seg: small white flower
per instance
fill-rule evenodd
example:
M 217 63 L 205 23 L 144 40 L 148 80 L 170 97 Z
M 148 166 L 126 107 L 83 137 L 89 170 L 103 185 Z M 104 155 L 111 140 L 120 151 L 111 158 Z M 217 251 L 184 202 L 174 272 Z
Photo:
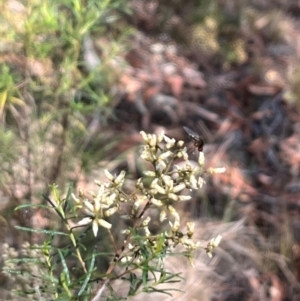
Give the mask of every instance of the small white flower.
M 195 246 L 195 244 L 192 239 L 186 238 L 182 240 L 182 243 L 187 247 L 190 249 L 196 249 Z
M 187 201 L 191 199 L 192 197 L 188 195 L 180 195 L 179 197 L 178 195 L 179 201 Z
M 148 237 L 150 237 L 151 233 L 148 227 L 145 227 L 143 228 L 145 232 L 145 236 Z
M 163 222 L 166 218 L 166 211 L 164 210 L 162 210 L 160 214 L 160 219 L 159 217 L 160 222 Z
M 199 155 L 198 162 L 201 168 L 202 166 L 203 168 L 205 161 L 204 153 L 203 152 L 199 152 Z
M 182 184 L 177 185 L 173 188 L 173 192 L 176 193 L 184 189 L 185 187 L 186 189 L 186 185 L 184 183 L 180 183 Z
M 141 158 L 147 161 L 152 162 L 157 159 L 156 158 L 156 157 L 152 152 L 149 147 L 150 146 L 144 146 L 141 151 Z
M 142 223 L 142 226 L 145 227 L 148 225 L 151 219 L 149 215 Z
M 148 135 L 143 131 L 140 132 L 141 136 L 142 134 L 142 138 L 143 138 L 145 142 L 148 142 L 149 138 L 148 140 Z
M 219 234 L 217 237 L 210 240 L 207 245 L 205 249 L 207 254 L 208 254 L 209 257 L 212 257 L 212 253 L 214 249 L 218 246 L 222 238 L 221 234 L 220 236 Z
M 182 158 L 183 157 L 183 153 L 182 152 L 178 152 L 177 155 L 178 158 Z
M 125 215 L 121 215 L 120 217 L 125 220 L 131 220 L 132 218 L 132 216 L 127 214 Z
M 171 177 L 167 175 L 162 175 L 162 179 L 166 186 L 170 188 L 173 188 L 173 181 Z
M 112 215 L 118 210 L 118 206 L 112 206 L 114 201 L 116 197 L 115 193 L 108 195 L 105 186 L 101 185 L 97 194 L 97 195 L 93 194 L 93 203 L 87 200 L 83 200 L 84 210 L 88 216 L 84 218 L 77 223 L 80 225 L 84 225 L 88 224 L 92 222 L 92 229 L 95 236 L 97 235 L 99 226 L 101 226 L 107 229 L 109 229 L 113 226 L 104 219 L 104 218 Z
M 149 140 L 149 142 L 148 142 L 151 147 L 155 147 L 156 146 L 158 142 L 157 143 L 157 139 L 156 135 L 152 134 L 154 135 L 148 134 Z
M 209 168 L 207 171 L 208 173 L 213 174 L 217 174 L 226 172 L 226 168 L 224 167 L 220 167 L 218 168 Z
M 163 202 L 154 198 L 151 198 L 151 203 L 154 205 L 159 207 L 163 206 Z
M 168 152 L 165 152 L 160 155 L 159 154 L 158 160 L 160 161 L 161 160 L 165 160 L 166 159 L 173 154 L 171 151 L 166 151 Z
M 153 180 L 151 184 L 151 188 L 158 192 L 158 193 L 165 194 L 166 194 L 166 190 L 158 184 L 158 180 L 157 178 Z
M 123 264 L 130 262 L 132 260 L 132 256 L 124 256 L 126 257 L 122 257 L 121 262 L 121 263 L 125 263 Z
M 194 232 L 195 227 L 195 223 L 193 222 L 187 222 L 187 229 L 189 234 L 192 235 Z
M 210 241 L 213 247 L 216 248 L 220 243 L 222 239 L 222 237 L 223 236 L 219 235 L 215 238 L 214 238 L 211 240 Z
M 168 206 L 168 209 L 173 217 L 174 217 L 174 223 L 172 227 L 172 230 L 176 232 L 177 231 L 179 230 L 180 224 L 180 217 L 178 213 L 173 206 Z
M 183 158 L 186 162 L 189 158 L 187 152 L 182 152 L 183 154 Z
M 144 175 L 151 177 L 155 177 L 156 175 L 156 173 L 152 171 L 144 171 Z
M 116 201 L 117 195 L 116 193 L 114 193 L 110 194 L 110 195 L 106 197 L 106 201 L 109 206 L 112 206 L 110 205 L 114 204 L 115 199 Z
M 172 139 L 166 136 L 164 136 L 164 139 L 166 143 L 166 148 L 169 149 L 173 147 L 176 143 L 176 141 L 173 137 Z
M 161 142 L 164 138 L 165 134 L 164 131 L 161 131 L 157 136 L 158 143 L 159 142 Z
M 144 189 L 143 180 L 143 178 L 139 178 L 136 182 L 136 188 L 142 190 Z
M 167 166 L 167 165 L 164 161 L 160 160 L 161 161 L 157 162 L 156 167 L 155 166 L 156 171 L 158 174 L 162 174 L 165 169 Z
M 130 242 L 128 245 L 128 249 L 131 250 L 135 249 L 134 248 L 134 247 Z
M 131 234 L 130 233 L 130 230 L 129 229 L 128 229 L 121 230 L 121 233 L 127 235 Z
M 183 147 L 184 143 L 184 141 L 180 140 L 177 142 L 177 146 L 179 147 Z
M 115 207 L 111 208 L 105 211 L 105 216 L 108 216 L 106 217 L 113 215 L 114 213 L 118 211 L 118 207 Z

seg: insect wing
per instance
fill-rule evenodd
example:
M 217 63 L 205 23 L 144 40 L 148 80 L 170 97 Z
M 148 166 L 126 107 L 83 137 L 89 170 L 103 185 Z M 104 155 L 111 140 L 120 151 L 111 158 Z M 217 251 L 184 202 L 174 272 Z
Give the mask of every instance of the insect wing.
M 200 139 L 199 135 L 189 128 L 184 126 L 183 127 L 184 129 L 191 139 L 195 141 L 196 142 L 198 142 Z
M 186 132 L 189 136 L 194 142 L 195 147 L 197 147 L 198 151 L 201 152 L 203 151 L 204 142 L 202 138 L 200 138 L 200 136 L 195 132 L 189 128 L 184 126 L 185 127 L 183 127 Z

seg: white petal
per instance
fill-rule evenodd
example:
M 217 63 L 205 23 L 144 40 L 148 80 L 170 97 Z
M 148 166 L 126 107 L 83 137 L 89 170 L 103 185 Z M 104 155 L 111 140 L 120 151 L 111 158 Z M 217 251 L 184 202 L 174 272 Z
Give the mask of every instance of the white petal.
M 164 188 L 158 185 L 158 180 L 156 177 L 152 182 L 150 186 L 152 188 L 158 192 L 162 194 L 165 194 L 166 192 Z
M 166 185 L 166 186 L 171 187 L 173 187 L 173 181 L 170 176 L 166 175 L 162 175 L 162 178 L 164 182 Z
M 166 190 L 162 187 L 157 184 L 154 188 L 158 193 L 162 194 L 166 194 Z
M 193 222 L 187 222 L 187 226 L 188 232 L 194 232 L 195 227 L 195 223 Z
M 93 221 L 92 228 L 95 238 L 97 236 L 98 230 L 99 226 L 98 228 L 98 223 L 96 219 Z
M 163 222 L 166 218 L 166 211 L 164 210 L 162 210 L 160 214 L 160 220 L 159 218 L 160 222 Z
M 84 218 L 77 223 L 79 225 L 85 225 L 89 224 L 92 220 L 90 217 L 86 217 Z
M 99 198 L 98 197 L 93 200 L 95 201 L 94 210 L 95 212 L 93 213 L 99 212 L 100 208 L 101 208 L 101 204 Z
M 116 211 L 117 213 L 118 207 L 113 207 L 105 211 L 105 216 L 110 216 L 114 214 Z
M 194 175 L 191 175 L 189 180 L 190 184 L 190 187 L 193 189 L 198 189 L 197 181 Z
M 199 153 L 199 155 L 198 162 L 201 168 L 202 166 L 203 168 L 205 161 L 204 153 L 201 151 Z
M 212 243 L 214 247 L 217 247 L 220 243 L 222 239 L 222 237 L 223 236 L 219 235 L 215 238 L 214 238 Z
M 151 220 L 151 217 L 149 216 L 142 222 L 142 226 L 145 227 L 148 225 Z
M 199 176 L 198 183 L 199 188 L 202 188 L 205 183 L 205 182 L 204 178 L 200 177 Z
M 221 167 L 217 168 L 209 168 L 207 171 L 212 174 L 222 173 L 226 172 L 226 168 L 224 167 Z
M 94 213 L 94 207 L 89 201 L 85 200 L 84 203 L 85 207 L 91 212 Z
M 124 256 L 126 257 L 122 257 L 121 260 L 122 263 L 126 263 L 131 261 L 132 259 L 132 257 L 130 256 Z
M 97 222 L 98 220 L 98 224 L 107 229 L 109 229 L 113 226 L 111 224 L 106 221 L 102 219 L 98 219 Z
M 180 195 L 179 197 L 179 201 L 187 201 L 191 199 L 192 197 L 188 195 Z
M 163 205 L 162 201 L 158 200 L 154 198 L 151 198 L 151 203 L 156 206 L 161 207 Z
M 149 139 L 150 137 L 149 141 L 149 145 L 153 147 L 155 147 L 157 144 L 157 136 L 154 134 L 150 135 L 152 134 L 149 134 Z
M 184 183 L 180 183 L 182 184 L 177 185 L 173 188 L 173 192 L 176 193 L 180 191 L 186 187 Z
M 106 169 L 105 168 L 104 172 L 107 178 L 111 181 L 115 180 L 114 179 L 113 175 Z
M 169 199 L 176 201 L 178 201 L 179 198 L 178 195 L 177 195 L 173 193 L 168 193 L 168 195 L 167 195 Z
M 74 193 L 72 193 L 71 196 L 76 203 L 80 203 L 80 199 L 76 197 Z
M 101 182 L 97 180 L 94 180 L 94 183 L 99 186 L 101 186 Z
M 150 186 L 152 188 L 154 188 L 158 183 L 158 178 L 155 178 L 152 182 Z
M 155 177 L 156 173 L 155 175 L 155 172 L 151 171 L 144 171 L 144 175 L 151 177 Z
M 144 140 L 145 141 L 147 142 L 148 141 L 148 137 L 146 133 L 143 131 L 140 132 L 140 133 L 142 137 Z
M 164 131 L 162 131 L 157 135 L 157 139 L 159 143 L 160 142 L 164 139 Z
M 113 204 L 117 196 L 116 193 L 113 193 L 107 197 L 106 200 L 107 204 L 110 206 Z
M 124 179 L 126 174 L 124 170 L 123 169 L 115 180 L 115 182 L 117 185 L 123 182 Z
M 155 168 L 158 174 L 160 174 L 164 172 L 164 170 L 167 166 L 167 165 L 164 161 L 160 160 L 156 162 L 158 163 L 157 164 Z

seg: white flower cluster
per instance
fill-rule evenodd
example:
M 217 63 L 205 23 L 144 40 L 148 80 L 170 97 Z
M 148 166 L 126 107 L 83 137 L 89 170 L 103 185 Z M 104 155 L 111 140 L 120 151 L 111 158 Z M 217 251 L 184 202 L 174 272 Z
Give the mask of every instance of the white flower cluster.
M 79 225 L 84 225 L 92 223 L 92 230 L 96 237 L 100 226 L 109 230 L 112 226 L 106 219 L 118 211 L 122 202 L 130 201 L 131 211 L 120 217 L 133 220 L 134 224 L 133 232 L 140 229 L 144 231 L 146 239 L 142 242 L 154 248 L 161 246 L 161 237 L 152 236 L 148 227 L 151 220 L 150 216 L 145 214 L 148 208 L 152 207 L 156 207 L 160 209 L 160 221 L 168 220 L 171 228 L 171 234 L 163 233 L 168 246 L 182 244 L 189 252 L 195 249 L 201 245 L 193 242 L 192 238 L 194 231 L 194 223 L 187 223 L 187 233 L 180 232 L 180 216 L 173 205 L 177 202 L 190 200 L 189 190 L 193 189 L 196 190 L 202 188 L 205 182 L 203 177 L 205 160 L 203 152 L 199 152 L 198 165 L 194 167 L 188 160 L 188 155 L 185 147 L 183 141 L 177 141 L 168 137 L 163 134 L 158 135 L 148 134 L 142 131 L 141 134 L 145 142 L 141 152 L 141 157 L 152 164 L 152 170 L 145 171 L 145 178 L 137 179 L 136 186 L 137 191 L 129 198 L 122 190 L 125 178 L 125 173 L 123 170 L 119 175 L 114 176 L 105 169 L 105 174 L 109 182 L 107 183 L 96 182 L 99 188 L 97 193 L 90 193 L 88 198 L 81 192 L 78 199 L 73 193 L 72 197 L 76 203 L 75 207 L 83 209 L 87 216 L 78 222 Z M 211 241 L 206 248 L 209 255 L 219 241 Z M 225 172 L 224 168 L 214 169 L 211 168 L 205 172 L 214 173 Z M 130 229 L 126 229 L 121 232 L 128 235 L 132 233 Z M 179 165 L 175 165 L 176 161 L 184 161 Z M 139 250 L 138 244 L 134 247 Z M 147 181 L 147 187 L 143 186 Z M 133 251 L 128 248 L 129 253 Z
M 45 300 L 51 298 L 52 295 L 51 288 L 47 291 L 43 277 L 47 272 L 48 267 L 46 261 L 47 256 L 46 252 L 43 248 L 43 246 L 31 246 L 29 242 L 24 242 L 19 250 L 11 247 L 5 243 L 2 246 L 2 259 L 4 263 L 3 272 L 11 281 L 10 286 L 15 289 L 10 292 L 13 293 L 19 291 L 25 292 L 36 291 L 31 297 L 31 300 L 41 300 L 41 298 Z M 12 271 L 20 271 L 16 272 L 12 273 Z
M 204 166 L 205 160 L 203 152 L 199 152 L 198 165 L 193 167 L 188 160 L 188 155 L 185 148 L 183 148 L 183 141 L 176 142 L 175 139 L 171 139 L 163 134 L 158 136 L 141 132 L 141 134 L 146 144 L 142 150 L 142 158 L 152 163 L 154 171 L 147 171 L 145 175 L 153 178 L 147 193 L 151 204 L 161 208 L 160 221 L 167 219 L 167 211 L 173 217 L 173 221 L 169 221 L 172 230 L 172 234 L 166 236 L 173 241 L 173 245 L 180 243 L 189 251 L 194 250 L 200 246 L 200 243 L 196 243 L 191 239 L 194 231 L 194 223 L 187 223 L 188 232 L 184 234 L 179 231 L 180 227 L 180 217 L 173 204 L 179 201 L 187 201 L 191 199 L 191 195 L 184 195 L 180 193 L 185 189 L 192 189 L 196 190 L 202 188 L 205 183 L 203 176 L 204 172 Z M 211 168 L 206 172 L 213 173 L 220 173 L 225 172 L 225 168 Z M 172 168 L 174 160 L 182 157 L 186 164 L 176 165 Z M 208 254 L 210 254 L 215 245 L 213 242 L 208 245 Z M 141 191 L 145 191 L 143 186 L 140 181 L 139 186 Z M 161 145 L 163 141 L 165 144 Z
M 88 216 L 79 221 L 77 225 L 86 225 L 92 222 L 92 227 L 95 238 L 97 236 L 99 225 L 109 230 L 112 226 L 110 223 L 106 221 L 106 218 L 114 214 L 118 210 L 120 202 L 125 201 L 125 200 L 120 193 L 122 187 L 124 183 L 125 176 L 125 172 L 123 170 L 118 176 L 114 176 L 108 172 L 110 171 L 105 170 L 106 177 L 109 179 L 110 183 L 102 183 L 98 181 L 95 181 L 99 187 L 98 194 L 90 193 L 92 199 L 84 198 L 78 198 L 72 193 L 73 200 L 77 203 L 77 208 L 83 208 L 85 212 Z
M 183 201 L 187 201 L 191 199 L 191 195 L 182 195 L 181 193 L 185 188 L 192 189 L 198 189 L 202 187 L 205 182 L 202 176 L 204 161 L 204 156 L 202 152 L 199 153 L 199 167 L 192 167 L 188 160 L 188 155 L 185 148 L 183 148 L 183 141 L 176 142 L 176 139 L 171 139 L 163 134 L 157 136 L 152 134 L 147 134 L 142 131 L 141 134 L 146 144 L 143 148 L 142 151 L 141 157 L 152 163 L 155 171 L 147 171 L 144 175 L 154 178 L 151 184 L 148 193 L 151 198 L 151 203 L 154 205 L 162 208 L 160 216 L 160 222 L 167 218 L 167 211 L 173 216 L 175 220 L 172 224 L 173 231 L 178 230 L 180 223 L 179 215 L 172 205 L 174 202 Z M 187 163 L 183 166 L 175 165 L 176 172 L 171 169 L 173 161 L 179 158 L 183 158 Z M 161 142 L 164 141 L 165 143 L 162 147 Z

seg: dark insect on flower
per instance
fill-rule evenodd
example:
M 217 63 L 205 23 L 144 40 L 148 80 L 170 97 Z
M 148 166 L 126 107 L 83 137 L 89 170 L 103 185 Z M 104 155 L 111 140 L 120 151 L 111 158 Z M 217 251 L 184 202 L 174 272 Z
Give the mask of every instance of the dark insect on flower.
M 193 141 L 194 142 L 194 146 L 198 149 L 199 152 L 203 151 L 204 141 L 198 134 L 189 128 L 184 126 L 183 127 L 184 129 L 189 136 Z

